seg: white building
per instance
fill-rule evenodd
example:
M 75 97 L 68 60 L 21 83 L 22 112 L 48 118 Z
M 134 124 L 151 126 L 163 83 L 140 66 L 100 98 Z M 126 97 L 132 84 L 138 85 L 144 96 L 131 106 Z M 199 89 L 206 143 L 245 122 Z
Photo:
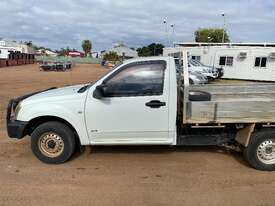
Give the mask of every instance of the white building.
M 58 56 L 59 55 L 55 52 L 45 49 L 41 49 L 37 50 L 35 54 L 40 56 L 43 55 L 54 57 Z
M 17 44 L 13 42 L 9 42 L 2 40 L 0 40 L 0 59 L 8 59 L 10 52 L 15 52 L 19 50 L 18 44 Z
M 0 59 L 8 59 L 9 57 L 10 51 L 16 52 L 15 51 L 17 50 L 11 47 L 5 47 L 0 45 Z
M 123 44 L 115 44 L 114 47 L 106 51 L 103 51 L 105 52 L 101 55 L 104 55 L 105 53 L 114 52 L 118 54 L 118 56 L 123 57 L 127 59 L 131 58 L 135 58 L 139 56 L 138 55 L 137 51 L 133 50 L 134 49 L 129 48 Z
M 219 67 L 223 67 L 225 72 L 223 78 L 234 79 L 254 80 L 265 81 L 275 81 L 275 44 L 271 43 L 175 43 L 175 47 L 171 48 L 164 48 L 164 54 L 165 56 L 180 52 L 184 49 L 188 51 L 190 58 L 200 60 L 204 65 Z
M 9 58 L 9 54 L 17 52 L 17 53 L 28 54 L 34 54 L 34 53 L 33 49 L 25 44 L 21 43 L 18 43 L 11 41 L 4 40 L 0 40 L 0 59 L 7 59 Z

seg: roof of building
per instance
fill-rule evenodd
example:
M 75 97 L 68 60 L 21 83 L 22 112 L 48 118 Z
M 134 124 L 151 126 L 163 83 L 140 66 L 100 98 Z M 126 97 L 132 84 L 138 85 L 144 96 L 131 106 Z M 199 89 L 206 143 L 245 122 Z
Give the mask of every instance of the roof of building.
M 218 43 L 200 42 L 174 42 L 174 46 L 177 47 L 191 47 L 208 46 L 242 46 L 259 47 L 275 47 L 275 43 L 232 43 L 234 42 L 226 43 Z
M 86 54 L 84 52 L 76 51 L 69 51 L 68 54 Z
M 23 43 L 19 43 L 17 42 L 4 39 L 1 39 L 0 41 L 0 45 L 1 47 L 12 48 L 17 51 L 19 51 L 23 53 L 34 54 L 34 52 L 33 48 Z
M 44 54 L 44 53 L 48 55 L 57 55 L 57 53 L 47 49 L 40 49 L 36 51 L 36 54 Z
M 119 45 L 116 45 L 112 48 L 106 51 L 107 53 L 110 52 L 116 52 L 119 56 L 134 57 L 138 57 L 138 55 L 137 51 L 133 50 L 134 49 L 129 48 L 126 46 L 122 44 L 117 44 Z

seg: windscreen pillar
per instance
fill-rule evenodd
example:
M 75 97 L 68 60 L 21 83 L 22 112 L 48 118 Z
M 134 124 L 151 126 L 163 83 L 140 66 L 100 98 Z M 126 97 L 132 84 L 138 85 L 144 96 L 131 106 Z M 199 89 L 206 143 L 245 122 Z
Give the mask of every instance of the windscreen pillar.
M 189 76 L 188 59 L 188 52 L 185 50 L 182 51 L 183 68 L 183 72 L 184 86 L 183 103 L 183 123 L 187 122 L 187 111 L 189 99 Z

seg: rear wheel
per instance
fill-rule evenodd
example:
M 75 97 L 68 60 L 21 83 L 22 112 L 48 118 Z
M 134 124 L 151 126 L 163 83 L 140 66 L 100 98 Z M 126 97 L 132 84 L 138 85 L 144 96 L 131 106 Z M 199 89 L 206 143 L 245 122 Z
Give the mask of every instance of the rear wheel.
M 244 150 L 244 156 L 251 166 L 259 170 L 271 171 L 275 171 L 275 130 L 271 129 L 265 129 L 256 132 L 252 135 L 249 144 Z
M 46 122 L 37 127 L 34 131 L 31 136 L 31 144 L 32 150 L 36 157 L 43 162 L 53 164 L 57 164 L 62 163 L 68 160 L 72 155 L 75 149 L 75 138 L 72 130 L 66 125 L 62 123 L 58 122 Z

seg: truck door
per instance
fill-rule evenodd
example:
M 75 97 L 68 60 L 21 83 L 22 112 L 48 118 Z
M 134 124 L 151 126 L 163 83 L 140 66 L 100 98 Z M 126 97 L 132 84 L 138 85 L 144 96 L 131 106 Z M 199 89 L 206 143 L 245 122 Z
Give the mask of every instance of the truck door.
M 100 99 L 93 98 L 94 87 L 87 99 L 85 112 L 87 128 L 91 142 L 99 144 L 148 144 L 171 143 L 168 133 L 169 87 L 169 72 L 167 68 L 167 62 L 163 60 L 154 60 L 152 61 L 142 61 L 131 63 L 124 65 L 104 80 L 102 84 L 104 87 L 104 97 Z

